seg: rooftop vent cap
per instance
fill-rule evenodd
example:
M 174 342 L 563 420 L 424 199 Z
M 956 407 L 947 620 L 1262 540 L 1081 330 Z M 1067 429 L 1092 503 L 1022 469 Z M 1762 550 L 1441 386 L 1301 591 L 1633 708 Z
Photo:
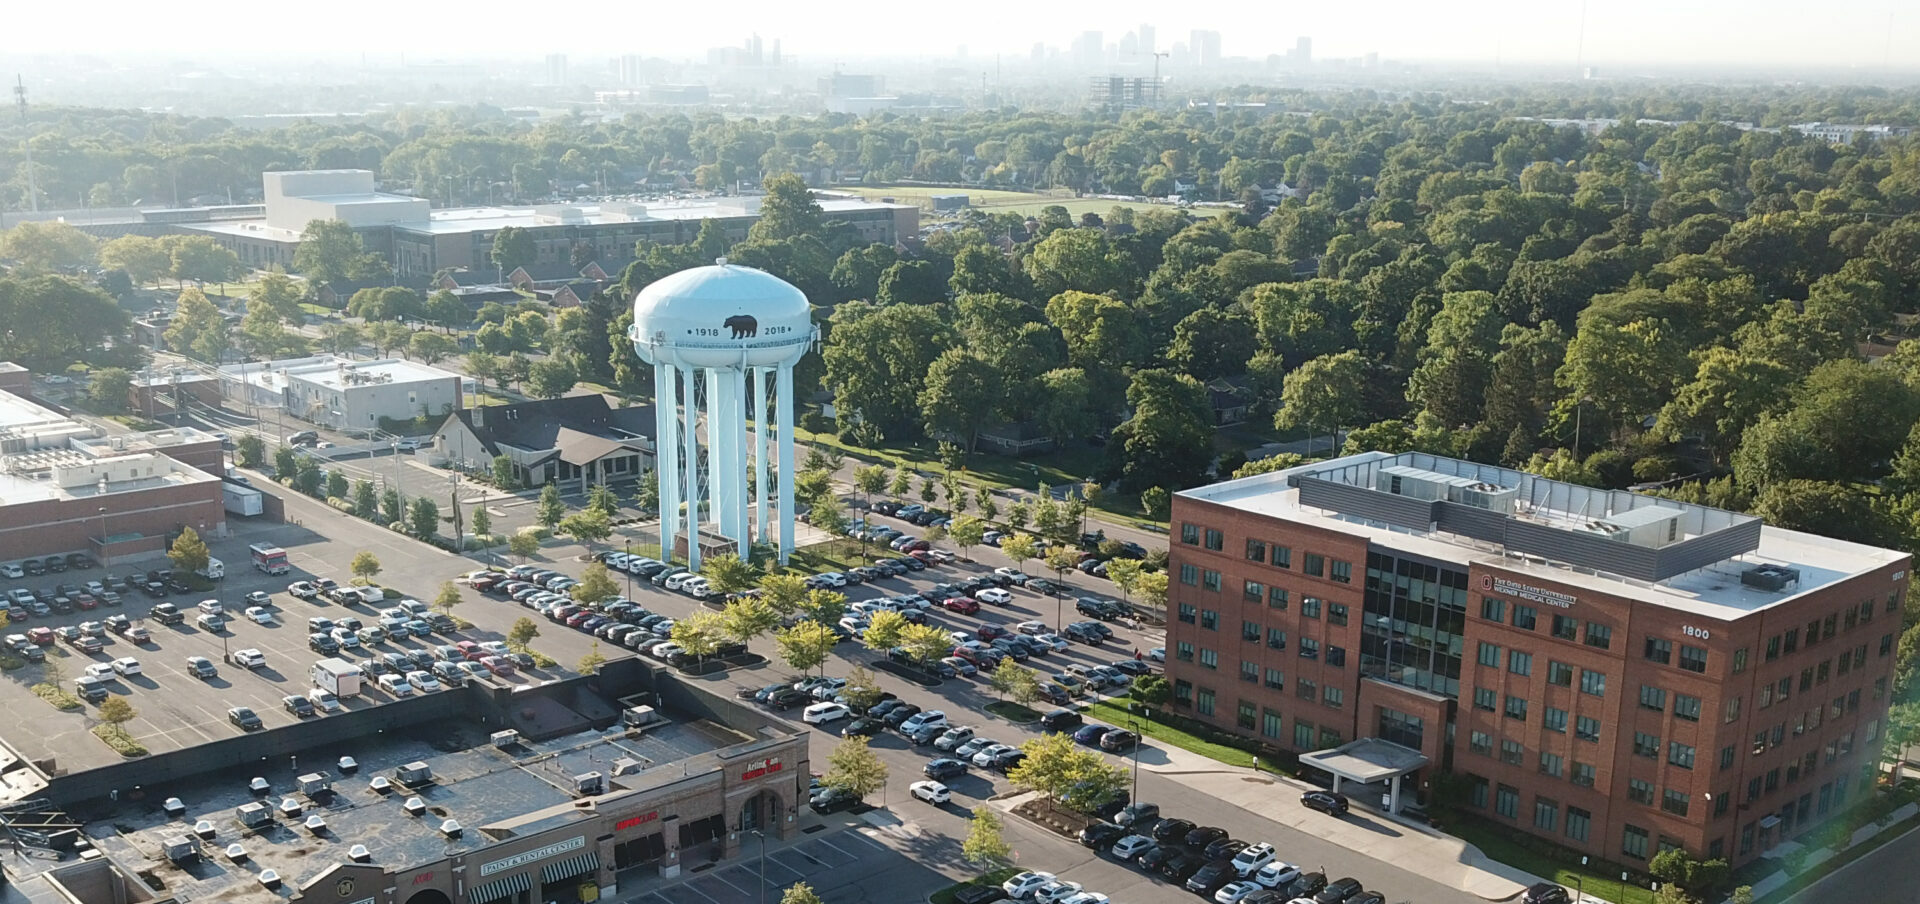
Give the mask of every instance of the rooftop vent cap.
M 356 844 L 351 847 L 348 853 L 349 858 L 355 862 L 365 863 L 371 861 L 371 854 L 369 849 L 363 844 Z
M 238 843 L 234 843 L 228 845 L 224 852 L 230 861 L 238 863 L 245 860 L 249 855 L 244 846 Z
M 320 815 L 316 814 L 307 818 L 304 823 L 305 827 L 311 832 L 316 834 L 326 829 L 326 822 Z
M 440 825 L 439 829 L 447 838 L 459 838 L 463 832 L 463 827 L 455 820 L 450 818 L 443 821 Z

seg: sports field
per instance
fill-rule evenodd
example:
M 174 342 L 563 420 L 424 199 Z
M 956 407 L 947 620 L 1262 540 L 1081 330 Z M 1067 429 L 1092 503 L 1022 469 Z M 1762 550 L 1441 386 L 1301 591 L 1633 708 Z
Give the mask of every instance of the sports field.
M 1049 206 L 1062 206 L 1076 219 L 1083 213 L 1091 212 L 1103 215 L 1116 206 L 1140 209 L 1165 205 L 1146 202 L 1119 201 L 1093 198 L 1076 198 L 1064 191 L 1058 196 L 1041 193 L 984 189 L 941 188 L 921 186 L 870 187 L 866 186 L 835 186 L 830 190 L 854 193 L 871 200 L 889 198 L 898 203 L 916 204 L 926 210 L 931 211 L 931 199 L 933 195 L 962 194 L 968 195 L 972 208 L 1000 213 L 1010 212 L 1033 217 Z

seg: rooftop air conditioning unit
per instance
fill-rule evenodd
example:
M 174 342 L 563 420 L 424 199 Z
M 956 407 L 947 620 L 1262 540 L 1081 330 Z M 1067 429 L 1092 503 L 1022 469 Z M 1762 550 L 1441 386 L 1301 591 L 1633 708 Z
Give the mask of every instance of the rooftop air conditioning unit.
M 1741 583 L 1745 586 L 1772 592 L 1781 592 L 1797 586 L 1800 578 L 1800 570 L 1786 566 L 1768 563 L 1748 569 L 1741 574 Z
M 584 796 L 598 795 L 605 793 L 606 785 L 604 774 L 594 771 L 573 776 L 575 793 Z

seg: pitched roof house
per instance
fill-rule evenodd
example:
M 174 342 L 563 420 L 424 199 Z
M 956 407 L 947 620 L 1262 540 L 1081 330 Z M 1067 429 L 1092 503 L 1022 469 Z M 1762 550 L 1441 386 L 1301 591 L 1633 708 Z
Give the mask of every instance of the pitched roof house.
M 447 419 L 434 439 L 434 449 L 456 467 L 471 471 L 489 470 L 496 456 L 507 455 L 521 487 L 558 483 L 563 492 L 585 492 L 590 486 L 636 479 L 654 467 L 655 414 L 653 406 L 616 407 L 604 396 L 597 394 L 457 410 Z

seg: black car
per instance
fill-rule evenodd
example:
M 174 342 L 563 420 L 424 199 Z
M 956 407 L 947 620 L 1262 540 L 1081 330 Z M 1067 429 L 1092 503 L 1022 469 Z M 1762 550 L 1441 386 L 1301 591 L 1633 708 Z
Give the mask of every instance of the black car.
M 1216 841 L 1208 845 L 1202 853 L 1210 860 L 1231 859 L 1250 845 L 1248 842 L 1230 838 L 1224 838 Z
M 905 704 L 896 698 L 884 698 L 868 708 L 867 715 L 877 717 L 884 717 L 892 710 Z
M 780 710 L 785 710 L 797 705 L 801 705 L 811 702 L 811 697 L 807 692 L 788 687 L 769 695 L 766 701 L 767 705 Z
M 968 770 L 966 764 L 957 759 L 943 757 L 928 762 L 923 768 L 923 772 L 928 778 L 936 780 L 945 780 L 949 778 L 965 775 Z
M 1349 877 L 1344 877 L 1330 883 L 1313 897 L 1316 904 L 1341 904 L 1358 895 L 1364 890 L 1360 882 L 1356 879 Z
M 1215 842 L 1227 838 L 1229 833 L 1223 828 L 1208 826 L 1198 827 L 1187 833 L 1182 842 L 1190 849 L 1197 851 L 1202 851 Z
M 1570 897 L 1564 887 L 1556 883 L 1541 882 L 1528 887 L 1522 898 L 1522 904 L 1568 904 Z
M 1018 749 L 1013 749 L 1002 753 L 991 762 L 991 768 L 1003 773 L 1009 772 L 1013 768 L 1023 762 L 1026 757 L 1026 753 Z
M 321 633 L 314 633 L 309 635 L 309 646 L 312 651 L 327 655 L 333 655 L 339 651 L 339 645 L 330 635 Z
M 844 738 L 870 738 L 878 734 L 887 727 L 886 723 L 876 719 L 863 717 L 847 723 L 847 727 L 840 729 L 840 736 Z
M 782 688 L 789 686 L 787 683 L 769 685 L 758 688 L 744 688 L 736 692 L 735 698 L 740 700 L 747 701 L 761 702 L 768 696 Z
M 809 802 L 810 808 L 819 813 L 830 813 L 851 808 L 859 799 L 853 792 L 843 789 L 826 788 L 814 794 Z
M 1346 904 L 1387 904 L 1386 897 L 1379 892 L 1371 891 L 1362 891 L 1361 893 L 1347 900 Z
M 1129 751 L 1138 744 L 1138 736 L 1133 732 L 1123 729 L 1112 729 L 1100 738 L 1099 743 L 1100 748 L 1108 752 L 1123 753 Z
M 1151 666 L 1143 660 L 1131 659 L 1124 659 L 1109 663 L 1112 668 L 1134 677 L 1139 677 L 1153 672 Z
M 1141 868 L 1151 872 L 1160 871 L 1168 862 L 1185 855 L 1177 846 L 1156 844 L 1155 846 L 1140 855 L 1137 861 Z
M 1096 724 L 1089 724 L 1081 727 L 1072 734 L 1075 742 L 1088 746 L 1098 746 L 1110 730 L 1108 727 Z
M 1230 860 L 1211 860 L 1195 872 L 1186 880 L 1185 887 L 1189 890 L 1210 898 L 1223 885 L 1237 877 Z
M 1276 889 L 1261 889 L 1241 899 L 1241 904 L 1285 904 L 1288 900 L 1283 891 Z
M 1208 864 L 1205 859 L 1196 854 L 1188 853 L 1182 853 L 1163 863 L 1160 868 L 1160 872 L 1163 877 L 1176 881 L 1184 881 Z
M 969 885 L 954 894 L 952 899 L 958 904 L 986 904 L 1007 899 L 1007 894 L 997 882 L 977 885 Z
M 1166 818 L 1157 823 L 1153 829 L 1152 836 L 1156 842 L 1167 843 L 1182 843 L 1188 833 L 1196 828 L 1195 824 L 1189 820 L 1174 818 Z
M 1349 802 L 1345 795 L 1327 791 L 1313 790 L 1302 793 L 1300 801 L 1302 805 L 1335 816 L 1345 816 L 1349 810 Z
M 1327 880 L 1323 872 L 1309 872 L 1300 874 L 1288 887 L 1286 893 L 1288 898 L 1312 897 L 1327 886 Z
M 922 711 L 922 707 L 909 703 L 903 703 L 892 708 L 881 717 L 889 727 L 896 728 L 908 719 Z
M 1107 638 L 1088 623 L 1073 623 L 1065 627 L 1064 636 L 1070 640 L 1091 645 L 1100 645 Z
M 250 731 L 259 729 L 263 727 L 263 721 L 249 707 L 233 707 L 228 712 L 228 717 L 230 722 L 244 731 Z
M 1154 826 L 1159 816 L 1160 808 L 1157 804 L 1145 802 L 1134 802 L 1124 807 L 1115 817 L 1116 822 L 1129 828 L 1136 833 L 1141 833 Z
M 1064 708 L 1054 710 L 1044 715 L 1040 721 L 1042 726 L 1045 730 L 1059 732 L 1079 729 L 1083 724 L 1083 718 L 1078 712 Z
M 1097 851 L 1104 851 L 1129 833 L 1125 827 L 1109 822 L 1093 823 L 1079 832 L 1079 841 L 1084 846 Z

